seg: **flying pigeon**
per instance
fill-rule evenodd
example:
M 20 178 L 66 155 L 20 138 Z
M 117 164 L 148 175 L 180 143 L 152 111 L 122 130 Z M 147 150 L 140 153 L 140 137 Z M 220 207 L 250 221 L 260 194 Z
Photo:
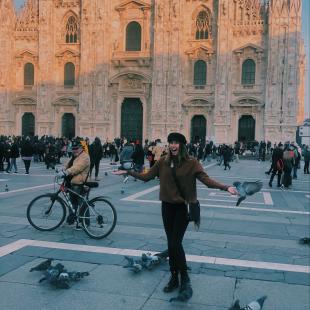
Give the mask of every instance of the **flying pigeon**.
M 35 271 L 44 271 L 48 269 L 51 265 L 51 261 L 52 263 L 53 259 L 47 259 L 47 260 L 42 262 L 38 265 L 34 267 L 29 270 L 30 272 Z
M 239 182 L 234 182 L 233 184 L 236 188 L 239 194 L 239 198 L 236 204 L 236 206 L 239 206 L 242 201 L 246 199 L 246 196 L 250 196 L 260 191 L 263 185 L 262 181 L 258 180 L 254 182 L 243 182 L 242 184 Z
M 264 296 L 254 301 L 250 302 L 249 304 L 242 308 L 240 307 L 239 300 L 236 300 L 233 306 L 230 307 L 229 310 L 261 310 L 263 307 L 263 305 L 267 297 L 268 296 Z

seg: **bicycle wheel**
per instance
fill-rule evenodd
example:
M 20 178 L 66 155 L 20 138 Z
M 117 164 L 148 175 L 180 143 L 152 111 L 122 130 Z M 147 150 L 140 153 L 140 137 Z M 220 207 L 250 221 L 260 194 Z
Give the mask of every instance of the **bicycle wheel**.
M 86 207 L 84 213 L 81 218 L 82 220 L 82 224 L 86 233 L 91 237 L 95 239 L 99 239 L 103 238 L 107 236 L 112 232 L 115 227 L 117 219 L 117 215 L 116 211 L 114 207 L 107 199 L 100 197 L 96 197 L 89 201 L 88 204 L 91 205 Z
M 54 199 L 54 194 L 44 194 L 33 199 L 30 203 L 27 208 L 27 218 L 30 224 L 35 228 L 41 231 L 51 231 L 55 229 L 61 225 L 64 221 L 66 216 L 66 208 L 64 202 L 59 198 Z

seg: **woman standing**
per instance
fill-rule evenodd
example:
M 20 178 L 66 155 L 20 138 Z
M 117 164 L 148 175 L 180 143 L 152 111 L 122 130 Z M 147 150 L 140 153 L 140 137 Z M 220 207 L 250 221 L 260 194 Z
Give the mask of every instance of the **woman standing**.
M 33 147 L 30 141 L 30 138 L 27 136 L 24 142 L 21 147 L 21 156 L 24 163 L 25 169 L 27 171 L 24 173 L 28 175 L 29 173 L 30 166 L 33 155 L 34 152 Z
M 192 295 L 192 290 L 189 277 L 187 271 L 187 265 L 184 250 L 182 244 L 183 237 L 189 222 L 188 217 L 187 203 L 197 201 L 196 178 L 207 186 L 212 188 L 216 188 L 227 191 L 232 194 L 237 194 L 236 188 L 221 184 L 211 179 L 204 171 L 198 160 L 188 155 L 186 147 L 186 139 L 181 133 L 171 133 L 168 137 L 169 149 L 168 154 L 161 157 L 146 173 L 138 173 L 131 170 L 129 172 L 122 170 L 113 173 L 119 175 L 127 173 L 136 178 L 144 181 L 148 181 L 158 176 L 160 179 L 160 199 L 162 202 L 162 217 L 168 243 L 169 261 L 171 276 L 169 281 L 163 290 L 167 293 L 172 291 L 179 287 L 179 274 L 181 282 L 179 293 L 185 296 L 189 299 Z M 180 194 L 174 178 L 177 179 L 179 187 L 182 191 Z

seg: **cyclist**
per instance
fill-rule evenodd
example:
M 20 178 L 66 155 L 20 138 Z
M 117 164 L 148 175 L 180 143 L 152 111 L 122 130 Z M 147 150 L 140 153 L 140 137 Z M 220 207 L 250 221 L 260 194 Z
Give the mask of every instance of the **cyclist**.
M 72 156 L 68 163 L 64 165 L 64 170 L 60 171 L 57 175 L 61 177 L 65 177 L 70 181 L 71 189 L 75 192 L 81 195 L 83 194 L 83 185 L 86 181 L 88 177 L 90 168 L 90 157 L 85 151 L 82 144 L 80 139 L 74 139 L 72 142 Z M 70 192 L 70 199 L 74 209 L 77 210 L 79 203 L 79 197 L 76 195 Z M 67 219 L 67 224 L 73 224 L 74 220 L 74 216 L 71 212 Z

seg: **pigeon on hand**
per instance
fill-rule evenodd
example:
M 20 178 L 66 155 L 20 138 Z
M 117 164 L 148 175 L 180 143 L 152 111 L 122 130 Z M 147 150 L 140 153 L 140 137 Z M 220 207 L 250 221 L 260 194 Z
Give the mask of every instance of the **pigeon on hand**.
M 52 263 L 53 259 L 47 259 L 47 260 L 42 262 L 38 265 L 34 267 L 29 270 L 30 272 L 35 271 L 46 271 L 51 265 L 51 261 Z
M 267 297 L 268 296 L 264 296 L 254 301 L 250 302 L 249 304 L 242 308 L 240 307 L 239 300 L 236 300 L 233 306 L 228 309 L 231 310 L 261 310 L 263 307 L 263 305 Z
M 239 194 L 239 198 L 236 204 L 236 206 L 239 206 L 242 201 L 246 199 L 246 196 L 250 196 L 260 191 L 263 186 L 263 185 L 262 181 L 258 180 L 259 181 L 251 182 L 243 182 L 242 184 L 239 182 L 234 182 L 233 184 L 236 188 Z

